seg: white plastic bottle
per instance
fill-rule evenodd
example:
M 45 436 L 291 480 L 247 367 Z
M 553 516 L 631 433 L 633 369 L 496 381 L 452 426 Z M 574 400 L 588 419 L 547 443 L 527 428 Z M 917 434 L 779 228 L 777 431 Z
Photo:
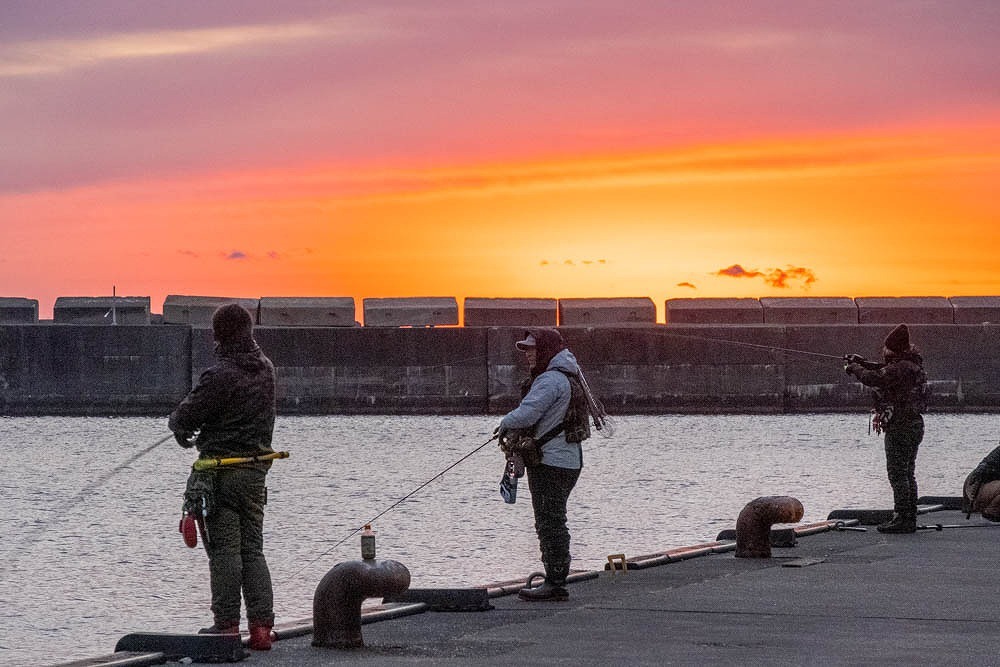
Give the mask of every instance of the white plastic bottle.
M 364 528 L 361 534 L 361 551 L 362 559 L 367 560 L 374 560 L 376 556 L 375 533 L 372 529 L 370 524 L 365 524 Z

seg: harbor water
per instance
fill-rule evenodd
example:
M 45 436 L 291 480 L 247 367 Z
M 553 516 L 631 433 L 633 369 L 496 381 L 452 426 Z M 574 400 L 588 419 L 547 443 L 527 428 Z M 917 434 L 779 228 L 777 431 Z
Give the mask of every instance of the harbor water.
M 167 438 L 166 418 L 23 418 L 0 418 L 0 499 L 6 516 L 0 528 L 1 602 L 0 665 L 48 664 L 110 653 L 120 637 L 134 631 L 189 632 L 211 623 L 206 557 L 202 548 L 188 549 L 178 531 L 181 498 L 193 454 Z M 499 418 L 482 416 L 329 416 L 277 418 L 274 446 L 292 455 L 275 463 L 270 474 L 264 545 L 274 580 L 277 622 L 311 618 L 313 593 L 321 577 L 338 562 L 360 559 L 360 527 L 374 518 L 378 558 L 398 560 L 409 568 L 413 587 L 463 587 L 523 577 L 540 567 L 526 479 L 521 481 L 516 504 L 505 504 L 497 491 L 504 460 L 490 437 Z M 596 435 L 584 444 L 584 471 L 570 501 L 569 518 L 575 569 L 600 569 L 615 552 L 633 557 L 712 540 L 719 531 L 733 527 L 740 510 L 756 496 L 791 495 L 803 502 L 806 521 L 823 520 L 834 508 L 891 508 L 881 438 L 869 433 L 866 413 L 787 415 L 674 415 L 618 417 L 613 438 Z M 997 415 L 930 414 L 916 467 L 920 495 L 959 495 L 965 475 L 998 443 Z M 439 473 L 480 447 L 444 475 Z

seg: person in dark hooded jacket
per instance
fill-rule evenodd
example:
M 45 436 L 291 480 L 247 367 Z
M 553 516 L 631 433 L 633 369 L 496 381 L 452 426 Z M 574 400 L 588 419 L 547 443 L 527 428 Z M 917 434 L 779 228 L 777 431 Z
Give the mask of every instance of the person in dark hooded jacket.
M 573 381 L 580 398 L 579 366 L 574 355 L 565 345 L 558 331 L 549 327 L 527 331 L 524 339 L 516 343 L 516 347 L 527 355 L 530 371 L 529 381 L 519 406 L 501 418 L 498 432 L 527 429 L 536 441 L 542 440 L 540 464 L 527 467 L 527 474 L 541 556 L 545 571 L 545 582 L 539 586 L 523 588 L 518 596 L 528 601 L 565 600 L 569 597 L 565 586 L 571 563 L 570 534 L 567 525 L 567 507 L 569 496 L 580 476 L 582 465 L 582 447 L 580 441 L 572 441 L 590 434 L 581 436 L 575 425 L 566 425 L 565 421 L 574 396 Z M 583 419 L 588 419 L 584 410 Z
M 993 522 L 1000 522 L 1000 445 L 991 451 L 968 475 L 963 486 L 963 503 L 962 510 L 967 513 L 967 517 L 976 511 L 981 514 L 983 518 Z
M 201 458 L 250 457 L 273 453 L 271 446 L 275 417 L 275 369 L 253 338 L 253 323 L 250 313 L 237 303 L 219 307 L 213 317 L 213 332 L 216 345 L 217 363 L 202 374 L 197 384 L 169 416 L 168 426 L 182 448 L 196 447 Z M 204 545 L 208 554 L 214 623 L 200 632 L 210 634 L 238 634 L 241 614 L 241 596 L 245 600 L 250 634 L 250 648 L 267 651 L 271 646 L 271 630 L 274 623 L 272 582 L 263 550 L 263 523 L 266 495 L 265 478 L 272 461 L 267 460 L 191 472 L 190 485 L 196 476 L 211 489 L 209 511 L 205 519 L 207 538 Z
M 908 329 L 905 324 L 900 324 L 885 338 L 883 353 L 884 363 L 868 362 L 858 355 L 848 355 L 845 370 L 865 385 L 874 388 L 875 404 L 873 426 L 877 433 L 884 431 L 884 443 L 888 478 L 893 491 L 894 513 L 891 520 L 878 526 L 877 530 L 884 533 L 912 533 L 916 531 L 917 500 L 917 485 L 915 477 L 915 465 L 918 448 L 924 436 L 924 423 L 922 414 L 926 408 L 927 381 L 923 368 L 923 359 L 915 347 L 910 343 Z

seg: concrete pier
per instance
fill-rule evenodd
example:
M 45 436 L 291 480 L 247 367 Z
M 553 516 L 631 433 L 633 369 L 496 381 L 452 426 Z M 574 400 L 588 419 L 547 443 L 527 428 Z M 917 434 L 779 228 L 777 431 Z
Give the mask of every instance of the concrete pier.
M 734 541 L 719 541 L 644 555 L 628 555 L 629 571 L 574 572 L 568 582 L 568 602 L 525 602 L 513 595 L 524 580 L 489 585 L 492 610 L 431 614 L 426 604 L 388 604 L 365 612 L 365 648 L 339 651 L 313 648 L 311 618 L 278 626 L 272 651 L 252 653 L 250 660 L 265 667 L 307 667 L 332 664 L 441 665 L 659 665 L 971 665 L 995 663 L 997 647 L 993 601 L 1000 579 L 995 563 L 995 544 L 1000 526 L 938 505 L 923 505 L 917 534 L 884 536 L 856 518 L 792 526 L 797 538 L 767 559 L 736 559 Z M 154 655 L 111 656 L 75 664 L 93 666 L 160 664 Z

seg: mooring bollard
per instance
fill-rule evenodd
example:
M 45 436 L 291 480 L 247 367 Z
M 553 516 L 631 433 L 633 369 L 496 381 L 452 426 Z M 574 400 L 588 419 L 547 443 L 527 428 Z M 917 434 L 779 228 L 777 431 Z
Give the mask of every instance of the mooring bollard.
M 768 496 L 757 498 L 746 505 L 739 515 L 736 526 L 736 548 L 735 557 L 740 558 L 771 558 L 770 528 L 774 523 L 792 523 L 800 521 L 804 512 L 801 502 L 793 497 L 785 496 Z
M 350 561 L 337 564 L 323 577 L 314 594 L 313 631 L 313 647 L 359 648 L 364 646 L 361 628 L 361 604 L 367 598 L 397 595 L 406 591 L 410 583 L 410 574 L 407 568 L 397 561 L 367 559 L 363 561 Z

